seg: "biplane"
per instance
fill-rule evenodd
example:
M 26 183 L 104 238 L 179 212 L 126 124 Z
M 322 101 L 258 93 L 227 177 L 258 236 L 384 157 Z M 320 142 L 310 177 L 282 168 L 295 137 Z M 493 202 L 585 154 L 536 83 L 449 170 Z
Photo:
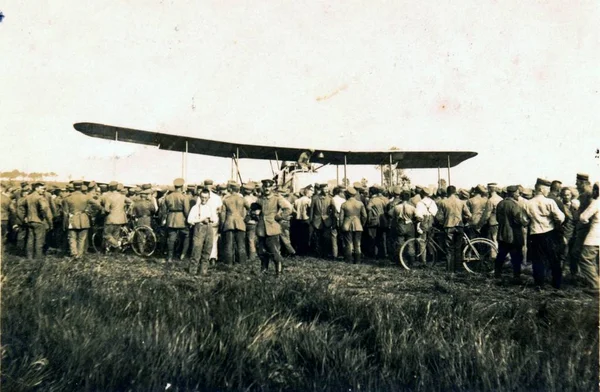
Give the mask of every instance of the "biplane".
M 343 181 L 347 180 L 347 165 L 390 165 L 404 169 L 427 168 L 448 169 L 448 184 L 450 184 L 450 169 L 466 160 L 476 156 L 477 152 L 465 151 L 404 151 L 398 150 L 376 151 L 348 151 L 317 149 L 311 150 L 310 165 L 308 169 L 296 163 L 301 155 L 310 149 L 276 146 L 264 146 L 220 141 L 127 128 L 95 123 L 82 122 L 74 124 L 74 128 L 85 135 L 92 137 L 115 141 L 133 143 L 156 147 L 162 150 L 182 152 L 182 177 L 185 178 L 187 153 L 206 155 L 231 159 L 237 175 L 234 180 L 242 182 L 239 159 L 275 160 L 281 169 L 274 175 L 279 186 L 291 189 L 295 192 L 305 186 L 314 182 L 314 173 L 323 166 L 330 165 L 343 166 Z M 390 183 L 394 183 L 390 169 Z

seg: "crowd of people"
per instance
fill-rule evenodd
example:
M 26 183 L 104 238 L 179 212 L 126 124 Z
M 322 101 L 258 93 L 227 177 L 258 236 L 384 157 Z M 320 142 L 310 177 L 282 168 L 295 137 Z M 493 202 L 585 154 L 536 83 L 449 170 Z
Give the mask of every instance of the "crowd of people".
M 47 187 L 43 182 L 23 183 L 18 186 L 1 185 L 2 250 L 40 259 L 51 248 L 68 253 L 74 258 L 83 258 L 90 246 L 90 233 L 101 228 L 105 253 L 120 250 L 119 231 L 127 222 L 152 227 L 159 237 L 161 258 L 167 266 L 184 260 L 190 274 L 207 274 L 210 266 L 218 261 L 229 264 L 260 260 L 262 270 L 266 271 L 272 263 L 277 274 L 282 273 L 284 256 L 313 255 L 321 258 L 342 259 L 350 263 L 361 263 L 364 258 L 397 261 L 400 247 L 411 238 L 427 239 L 437 226 L 446 250 L 448 269 L 453 270 L 460 261 L 463 233 L 466 227 L 478 236 L 485 236 L 496 244 L 495 276 L 502 279 L 502 269 L 509 254 L 514 281 L 520 282 L 523 262 L 531 263 L 535 285 L 541 288 L 549 274 L 553 288 L 560 289 L 564 270 L 589 291 L 597 294 L 599 286 L 600 209 L 597 183 L 592 186 L 588 174 L 576 174 L 576 188 L 564 187 L 560 181 L 537 180 L 532 190 L 515 184 L 503 188 L 494 183 L 461 190 L 453 186 L 442 189 L 365 186 L 361 183 L 331 187 L 326 184 L 309 185 L 296 193 L 277 188 L 271 179 L 241 184 L 232 181 L 217 185 L 210 180 L 186 185 L 183 179 L 176 179 L 169 189 L 155 188 L 150 183 L 128 188 L 117 182 L 105 184 L 92 181 L 72 181 L 65 187 Z

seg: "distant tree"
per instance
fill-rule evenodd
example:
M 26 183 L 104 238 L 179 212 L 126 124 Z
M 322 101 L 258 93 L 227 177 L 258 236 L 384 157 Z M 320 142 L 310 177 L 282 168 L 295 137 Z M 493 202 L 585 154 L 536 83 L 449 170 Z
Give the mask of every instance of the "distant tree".
M 29 173 L 28 177 L 33 181 L 37 181 L 43 179 L 43 173 L 37 172 L 31 172 L 33 173 Z

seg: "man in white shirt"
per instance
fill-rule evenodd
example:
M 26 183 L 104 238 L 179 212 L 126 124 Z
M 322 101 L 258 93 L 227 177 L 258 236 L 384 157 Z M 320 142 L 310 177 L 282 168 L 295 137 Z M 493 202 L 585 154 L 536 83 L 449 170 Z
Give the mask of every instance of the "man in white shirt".
M 436 203 L 430 197 L 432 192 L 427 186 L 421 190 L 421 200 L 417 203 L 416 210 L 417 214 L 423 217 L 423 219 L 417 227 L 417 231 L 418 237 L 426 241 L 431 232 L 434 220 L 438 210 Z M 426 250 L 421 253 L 421 261 L 425 263 L 427 254 Z
M 213 247 L 213 226 L 214 222 L 218 222 L 218 216 L 216 210 L 208 203 L 210 198 L 210 191 L 204 188 L 199 195 L 199 202 L 194 205 L 190 211 L 187 220 L 190 225 L 194 225 L 192 245 L 192 258 L 189 265 L 189 273 L 195 275 L 198 270 L 198 264 L 200 264 L 200 271 L 203 276 L 207 274 L 209 258 Z
M 535 187 L 535 195 L 526 205 L 525 209 L 527 214 L 530 219 L 530 233 L 528 239 L 528 258 L 532 264 L 534 281 L 537 287 L 543 287 L 546 268 L 549 267 L 552 273 L 552 286 L 559 290 L 562 280 L 562 269 L 560 263 L 560 258 L 558 257 L 559 245 L 558 241 L 563 241 L 557 229 L 565 219 L 565 215 L 559 208 L 555 201 L 547 197 L 549 195 L 551 182 L 547 180 L 538 178 Z
M 213 191 L 214 187 L 214 184 L 212 180 L 209 179 L 204 181 L 204 186 L 209 190 L 210 194 L 209 198 L 208 203 L 218 215 L 222 207 L 222 198 L 218 194 Z M 212 250 L 210 256 L 210 263 L 214 265 L 218 257 L 218 242 L 219 236 L 218 232 L 219 224 L 218 217 L 215 222 L 212 222 L 213 240 L 213 245 Z M 198 198 L 197 205 L 200 201 Z

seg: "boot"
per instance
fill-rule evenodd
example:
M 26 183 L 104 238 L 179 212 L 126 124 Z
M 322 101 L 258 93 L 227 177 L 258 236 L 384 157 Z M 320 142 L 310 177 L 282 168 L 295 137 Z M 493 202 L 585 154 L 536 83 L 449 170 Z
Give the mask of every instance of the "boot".
M 276 274 L 279 275 L 282 273 L 282 263 L 283 262 L 279 261 L 277 262 L 276 263 Z
M 354 253 L 353 258 L 354 256 L 354 264 L 360 264 L 361 262 L 361 254 L 359 253 Z

